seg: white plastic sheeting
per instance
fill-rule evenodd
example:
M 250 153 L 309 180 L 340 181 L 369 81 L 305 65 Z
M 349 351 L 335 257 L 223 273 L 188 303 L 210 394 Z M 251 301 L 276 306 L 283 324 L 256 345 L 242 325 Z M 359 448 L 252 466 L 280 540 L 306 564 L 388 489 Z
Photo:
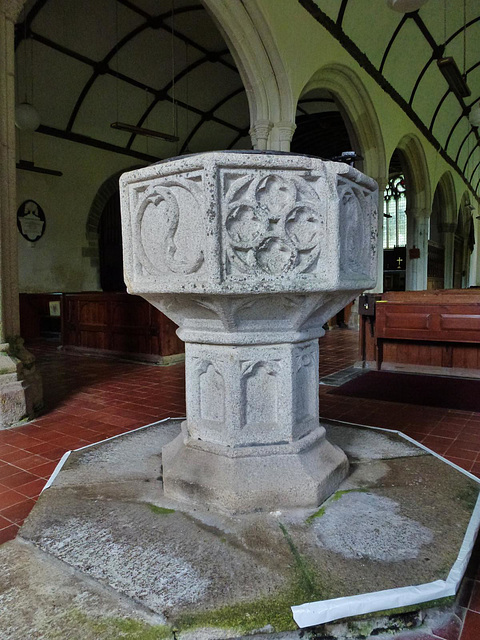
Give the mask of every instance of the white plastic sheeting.
M 446 580 L 439 580 L 428 583 L 356 595 L 309 603 L 291 607 L 294 619 L 298 626 L 302 628 L 313 626 L 344 618 L 366 614 L 418 604 L 455 595 L 466 570 L 480 525 L 480 495 L 479 495 L 462 543 L 458 556 Z M 328 422 L 338 422 L 342 424 L 396 434 L 428 452 L 480 484 L 480 479 L 452 463 L 420 443 L 398 431 L 363 425 L 330 420 Z

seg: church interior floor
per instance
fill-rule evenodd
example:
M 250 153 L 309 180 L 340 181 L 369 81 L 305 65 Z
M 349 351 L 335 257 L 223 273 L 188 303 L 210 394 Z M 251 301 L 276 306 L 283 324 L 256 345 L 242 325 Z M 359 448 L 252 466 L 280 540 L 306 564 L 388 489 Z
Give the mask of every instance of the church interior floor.
M 28 424 L 0 432 L 0 543 L 12 539 L 33 506 L 47 480 L 66 451 L 84 446 L 164 418 L 184 416 L 185 410 L 184 368 L 182 364 L 164 367 L 83 355 L 62 353 L 53 343 L 38 343 L 28 346 L 36 356 L 44 387 L 45 407 L 43 415 Z M 402 431 L 463 468 L 480 477 L 480 413 L 362 399 L 328 394 L 331 387 L 320 385 L 320 415 L 326 418 Z M 358 335 L 355 331 L 335 329 L 328 332 L 320 342 L 320 377 L 326 376 L 353 365 L 357 356 Z M 480 570 L 473 569 L 469 584 L 471 593 L 465 601 L 459 625 L 463 622 L 462 640 L 474 640 L 480 638 Z M 447 635 L 409 634 L 409 640 L 456 640 L 458 635 Z

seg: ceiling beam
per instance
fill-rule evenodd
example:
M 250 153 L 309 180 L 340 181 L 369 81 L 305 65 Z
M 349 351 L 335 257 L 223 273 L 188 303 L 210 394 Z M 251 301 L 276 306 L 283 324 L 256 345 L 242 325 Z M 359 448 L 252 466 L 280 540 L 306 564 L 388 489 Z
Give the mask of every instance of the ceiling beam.
M 125 155 L 151 163 L 160 161 L 162 158 L 148 154 L 132 150 L 84 135 L 59 129 L 45 125 L 40 125 L 36 132 L 49 136 L 66 140 L 72 142 L 77 143 L 107 151 Z
M 191 140 L 196 133 L 204 123 L 211 120 L 211 118 L 206 119 L 203 117 L 195 126 L 190 132 L 184 142 L 180 150 L 180 154 L 185 152 Z M 236 90 L 224 98 L 215 105 L 212 108 L 210 112 L 212 114 L 227 102 L 243 92 L 244 90 L 243 86 Z M 238 132 L 241 134 L 241 131 Z
M 393 45 L 398 35 L 408 19 L 409 14 L 405 14 L 400 21 L 397 26 L 385 49 L 379 69 L 379 72 L 382 73 L 388 56 Z
M 453 159 L 446 151 L 413 109 L 399 93 L 386 79 L 373 64 L 368 57 L 331 19 L 327 14 L 320 9 L 314 0 L 298 0 L 299 4 L 334 37 L 338 40 L 341 45 L 352 57 L 398 105 L 406 114 L 417 128 L 440 154 L 443 159 L 455 170 L 472 193 L 476 200 L 480 202 L 480 197 L 474 189 L 472 185 Z

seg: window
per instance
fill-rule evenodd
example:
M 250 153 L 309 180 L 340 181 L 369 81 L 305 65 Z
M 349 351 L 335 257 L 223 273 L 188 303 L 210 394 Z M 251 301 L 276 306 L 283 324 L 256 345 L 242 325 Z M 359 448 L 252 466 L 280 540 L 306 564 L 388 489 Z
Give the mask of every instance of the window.
M 384 217 L 383 240 L 383 249 L 390 249 L 396 247 L 405 247 L 407 238 L 406 198 L 405 191 L 405 178 L 401 175 L 390 179 L 384 194 Z

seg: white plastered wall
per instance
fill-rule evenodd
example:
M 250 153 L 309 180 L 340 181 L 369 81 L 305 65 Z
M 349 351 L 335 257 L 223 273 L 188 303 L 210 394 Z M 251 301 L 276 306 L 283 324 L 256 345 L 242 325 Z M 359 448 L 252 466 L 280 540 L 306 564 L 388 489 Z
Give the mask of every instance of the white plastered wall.
M 99 290 L 99 274 L 95 261 L 91 259 L 86 232 L 86 225 L 91 205 L 101 184 L 113 174 L 132 165 L 133 158 L 59 139 L 36 134 L 35 147 L 35 163 L 39 166 L 62 170 L 64 176 L 58 177 L 17 170 L 17 206 L 29 199 L 36 201 L 43 208 L 46 218 L 46 230 L 42 238 L 31 244 L 18 233 L 19 275 L 19 288 L 21 292 L 69 292 Z

